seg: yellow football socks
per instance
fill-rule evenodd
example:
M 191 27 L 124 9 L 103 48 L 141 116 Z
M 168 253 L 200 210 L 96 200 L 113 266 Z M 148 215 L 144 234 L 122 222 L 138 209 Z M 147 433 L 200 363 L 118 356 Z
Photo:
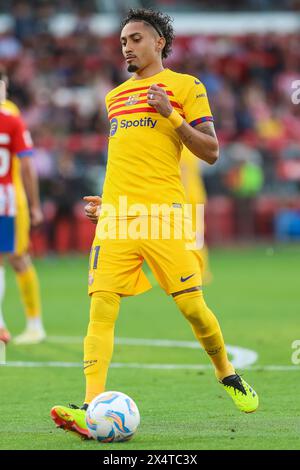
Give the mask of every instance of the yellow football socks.
M 226 377 L 235 373 L 234 368 L 228 359 L 226 350 L 221 330 L 218 321 L 213 313 L 207 306 L 204 300 L 202 291 L 193 291 L 173 297 L 181 312 L 190 323 L 196 337 L 203 347 L 209 356 L 215 368 L 215 373 L 219 381 Z
M 87 334 L 84 341 L 84 371 L 86 379 L 86 394 L 84 402 L 89 404 L 99 393 L 104 393 L 108 369 L 112 358 L 114 342 L 114 327 L 119 313 L 120 295 L 110 292 L 104 292 L 96 292 L 91 296 L 90 319 Z
M 23 272 L 16 273 L 17 284 L 18 284 L 21 296 L 22 302 L 24 306 L 27 319 L 34 319 L 41 316 L 41 308 L 40 291 L 38 278 L 34 267 L 31 265 Z

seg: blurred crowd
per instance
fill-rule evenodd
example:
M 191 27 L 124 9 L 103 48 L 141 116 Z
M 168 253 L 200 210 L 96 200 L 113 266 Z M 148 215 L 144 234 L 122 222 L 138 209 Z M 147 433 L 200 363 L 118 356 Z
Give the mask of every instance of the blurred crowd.
M 45 10 L 51 11 L 51 14 L 60 13 L 71 13 L 75 14 L 88 13 L 97 13 L 122 12 L 130 7 L 135 7 L 158 8 L 171 11 L 191 11 L 195 10 L 206 11 L 267 11 L 282 10 L 296 11 L 300 9 L 300 0 L 194 0 L 50 0 L 0 0 L 0 12 L 20 14 L 20 4 L 26 4 L 35 10 L 35 17 L 39 17 L 41 13 L 45 14 Z
M 118 36 L 102 38 L 91 33 L 82 13 L 73 34 L 57 38 L 49 32 L 49 11 L 53 10 L 55 2 L 40 2 L 33 18 L 32 8 L 21 2 L 16 4 L 14 12 L 15 22 L 11 30 L 0 34 L 0 62 L 6 66 L 10 79 L 10 98 L 21 108 L 23 116 L 32 133 L 36 148 L 35 159 L 41 183 L 42 200 L 54 200 L 62 213 L 67 213 L 77 200 L 85 193 L 100 193 L 105 173 L 107 136 L 109 128 L 104 103 L 105 94 L 128 77 L 120 51 L 120 45 Z M 300 79 L 300 34 L 283 35 L 269 34 L 237 37 L 221 36 L 216 37 L 198 36 L 177 38 L 173 47 L 173 52 L 165 65 L 177 71 L 199 77 L 207 87 L 221 148 L 221 157 L 216 166 L 203 165 L 203 173 L 209 195 L 227 194 L 237 198 L 254 197 L 258 194 L 299 195 L 300 167 L 300 104 L 292 103 L 293 83 Z M 98 2 L 64 2 L 59 4 L 91 5 Z

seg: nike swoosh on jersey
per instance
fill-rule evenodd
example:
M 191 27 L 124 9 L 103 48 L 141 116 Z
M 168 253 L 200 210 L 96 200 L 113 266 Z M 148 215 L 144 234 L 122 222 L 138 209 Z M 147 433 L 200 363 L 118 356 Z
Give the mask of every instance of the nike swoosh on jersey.
M 186 281 L 195 275 L 195 273 L 193 273 L 193 274 L 189 276 L 184 278 L 184 277 L 181 276 L 181 282 L 185 282 Z

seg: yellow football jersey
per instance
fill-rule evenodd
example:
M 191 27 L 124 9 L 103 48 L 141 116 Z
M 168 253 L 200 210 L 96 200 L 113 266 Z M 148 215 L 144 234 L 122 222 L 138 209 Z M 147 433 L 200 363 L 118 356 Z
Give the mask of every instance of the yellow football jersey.
M 188 203 L 195 204 L 206 204 L 206 191 L 204 186 L 203 179 L 201 173 L 201 168 L 199 164 L 199 160 L 187 147 L 183 146 L 180 163 L 182 182 L 185 189 L 186 197 Z
M 161 86 L 166 92 L 174 109 L 178 111 L 191 126 L 213 119 L 204 85 L 195 77 L 174 72 L 165 68 L 163 71 L 149 78 L 138 80 L 133 77 L 108 93 L 106 97 L 106 105 L 111 127 L 109 139 L 107 171 L 103 191 L 103 204 L 111 204 L 118 211 L 118 215 L 129 215 L 129 206 L 136 204 L 143 204 L 148 212 L 152 204 L 166 204 L 170 207 L 185 203 L 186 199 L 181 179 L 179 163 L 182 149 L 182 142 L 172 124 L 147 103 L 147 90 L 153 83 Z M 127 196 L 126 205 L 119 207 L 119 201 L 121 196 Z

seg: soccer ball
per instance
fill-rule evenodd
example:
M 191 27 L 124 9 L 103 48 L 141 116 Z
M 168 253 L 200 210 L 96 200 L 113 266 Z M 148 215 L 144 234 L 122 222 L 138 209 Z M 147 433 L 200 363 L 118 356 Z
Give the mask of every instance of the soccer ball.
M 115 391 L 111 391 L 109 392 L 105 392 L 97 396 L 89 405 L 86 414 L 86 421 L 87 427 L 92 438 L 100 442 L 106 443 L 119 441 L 126 441 L 132 438 L 138 428 L 140 421 L 140 416 L 139 411 L 134 401 L 128 396 L 123 393 Z

